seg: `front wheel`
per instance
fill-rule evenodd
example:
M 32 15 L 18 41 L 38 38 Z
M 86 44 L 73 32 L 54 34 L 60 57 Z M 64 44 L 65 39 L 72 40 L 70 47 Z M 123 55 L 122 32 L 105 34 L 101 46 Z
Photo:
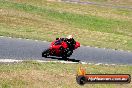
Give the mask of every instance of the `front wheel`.
M 49 54 L 50 53 L 49 49 L 47 49 L 42 52 L 42 57 L 47 57 Z

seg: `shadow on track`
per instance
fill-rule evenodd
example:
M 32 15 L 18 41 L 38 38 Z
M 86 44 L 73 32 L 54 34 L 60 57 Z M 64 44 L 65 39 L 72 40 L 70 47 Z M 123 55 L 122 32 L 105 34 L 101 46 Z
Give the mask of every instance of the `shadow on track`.
M 80 60 L 72 59 L 74 58 L 70 59 L 72 58 L 66 58 L 68 59 L 58 57 L 50 56 L 48 57 L 46 58 L 48 58 L 60 60 L 69 61 L 76 62 L 80 62 Z

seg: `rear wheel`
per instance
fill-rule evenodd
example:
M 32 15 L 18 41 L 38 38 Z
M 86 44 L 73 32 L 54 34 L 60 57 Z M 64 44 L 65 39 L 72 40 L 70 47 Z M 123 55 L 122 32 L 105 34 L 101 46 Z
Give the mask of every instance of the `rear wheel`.
M 68 60 L 68 56 L 69 57 L 72 55 L 73 51 L 71 51 L 68 49 L 64 49 L 64 52 L 62 56 L 63 59 Z
M 49 52 L 50 54 L 49 49 L 47 49 L 42 52 L 42 57 L 46 57 L 49 56 Z
M 63 54 L 62 59 L 67 60 L 68 59 L 66 55 L 64 55 Z
M 67 60 L 68 59 L 67 56 L 68 58 L 67 53 L 65 50 L 62 55 L 62 59 Z
M 74 50 L 70 50 L 68 51 L 67 52 L 67 56 L 70 57 L 72 55 L 73 51 Z

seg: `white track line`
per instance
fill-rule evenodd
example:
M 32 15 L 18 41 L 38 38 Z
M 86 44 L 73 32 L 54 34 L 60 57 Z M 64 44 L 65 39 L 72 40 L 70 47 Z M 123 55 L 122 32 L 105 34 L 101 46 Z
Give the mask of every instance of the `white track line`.
M 94 64 L 97 65 L 102 65 L 102 63 L 96 63 L 98 64 Z
M 4 37 L 5 36 L 0 36 L 0 37 Z
M 79 62 L 69 62 L 69 61 L 43 61 L 43 60 L 32 60 L 32 61 L 37 61 L 37 62 L 74 63 L 74 64 Z M 0 59 L 0 62 L 5 62 L 6 63 L 6 62 L 9 62 L 10 63 L 10 62 L 22 62 L 22 61 L 28 61 L 28 60 Z M 30 61 L 30 60 L 29 60 Z
M 83 64 L 87 64 L 89 63 L 83 62 L 80 63 Z
M 19 60 L 7 59 L 0 59 L 0 62 L 22 62 L 24 60 Z
M 7 38 L 11 38 L 13 37 L 9 37 Z
M 23 38 L 19 38 L 17 39 L 21 39 Z
M 41 41 L 44 42 L 48 42 L 46 41 Z
M 10 63 L 17 62 L 30 61 L 36 61 L 42 63 L 46 63 L 50 62 L 59 63 L 72 64 L 80 64 L 78 63 L 82 64 L 93 65 L 98 65 L 96 66 L 100 65 L 111 66 L 117 66 L 115 65 L 117 64 L 110 64 L 96 63 L 90 63 L 82 62 L 78 62 L 64 61 L 51 61 L 37 60 L 22 60 L 8 59 L 0 59 L 0 62 L 3 63 Z M 126 65 L 117 65 L 118 66 L 128 66 Z

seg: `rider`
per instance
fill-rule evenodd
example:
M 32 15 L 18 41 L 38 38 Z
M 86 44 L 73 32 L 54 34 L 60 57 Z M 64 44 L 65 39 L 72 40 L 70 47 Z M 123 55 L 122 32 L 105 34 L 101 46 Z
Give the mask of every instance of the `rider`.
M 65 38 L 56 38 L 56 40 L 62 39 L 61 40 L 66 42 L 68 46 L 69 50 L 73 51 L 75 48 L 76 41 L 74 40 L 73 35 L 69 35 Z
M 73 35 L 70 35 L 66 37 L 66 41 L 68 45 L 68 47 L 70 50 L 74 50 L 75 48 L 76 41 L 74 40 Z

